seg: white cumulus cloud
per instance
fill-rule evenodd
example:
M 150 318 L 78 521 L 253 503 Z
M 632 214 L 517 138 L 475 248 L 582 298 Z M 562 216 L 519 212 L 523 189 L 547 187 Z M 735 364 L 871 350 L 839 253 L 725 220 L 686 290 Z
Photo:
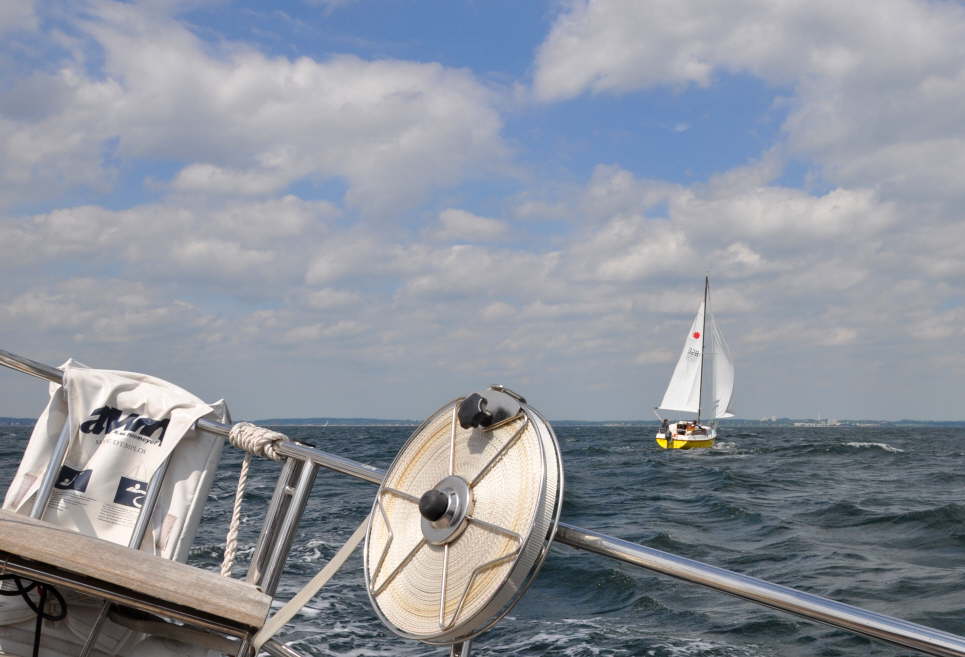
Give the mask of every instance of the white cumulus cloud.
M 468 71 L 435 64 L 341 56 L 324 59 L 271 57 L 237 42 L 205 43 L 176 19 L 150 8 L 99 0 L 73 22 L 86 38 L 52 73 L 27 73 L 0 92 L 0 203 L 10 203 L 73 187 L 110 188 L 118 168 L 117 158 L 182 163 L 170 183 L 174 190 L 201 194 L 260 195 L 278 192 L 297 181 L 341 180 L 347 185 L 346 201 L 368 213 L 384 213 L 416 202 L 430 190 L 501 168 L 508 153 L 501 137 L 502 121 L 494 106 L 497 98 Z M 89 70 L 87 51 L 103 54 L 103 69 Z M 34 108 L 21 102 L 24 91 L 43 100 Z
M 843 4 L 832 0 L 696 2 L 613 0 L 578 0 L 562 13 L 538 51 L 533 92 L 543 101 L 559 101 L 586 93 L 618 94 L 647 88 L 713 85 L 728 74 L 751 74 L 787 94 L 785 132 L 790 152 L 816 160 L 826 178 L 845 186 L 874 186 L 905 197 L 965 198 L 965 181 L 955 174 L 965 162 L 965 128 L 957 110 L 965 104 L 965 8 L 961 4 L 918 0 L 868 0 Z
M 505 221 L 479 216 L 464 210 L 450 208 L 441 212 L 439 216 L 439 226 L 431 235 L 434 240 L 441 241 L 486 242 L 503 239 L 509 232 L 509 226 Z

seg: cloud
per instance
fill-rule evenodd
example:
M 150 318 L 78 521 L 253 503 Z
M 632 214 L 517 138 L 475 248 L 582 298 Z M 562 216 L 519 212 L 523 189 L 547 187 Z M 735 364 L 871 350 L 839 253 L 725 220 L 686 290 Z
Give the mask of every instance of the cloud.
M 734 185 L 660 185 L 613 166 L 594 173 L 581 188 L 544 201 L 584 216 L 544 250 L 524 249 L 518 243 L 456 244 L 424 241 L 422 231 L 377 231 L 348 221 L 330 204 L 289 197 L 265 201 L 218 201 L 196 206 L 188 197 L 119 211 L 86 205 L 2 222 L 4 242 L 20 264 L 3 263 L 17 274 L 4 299 L 2 318 L 16 344 L 31 344 L 29 333 L 63 345 L 84 345 L 86 357 L 115 357 L 118 349 L 149 351 L 154 340 L 177 352 L 182 368 L 193 353 L 203 360 L 246 358 L 260 373 L 276 367 L 278 378 L 321 367 L 343 381 L 371 371 L 400 385 L 417 378 L 445 397 L 444 383 L 455 377 L 474 387 L 480 378 L 509 381 L 524 389 L 550 389 L 572 379 L 613 399 L 627 385 L 644 397 L 657 396 L 701 295 L 703 273 L 710 271 L 714 307 L 742 369 L 755 359 L 794 358 L 799 354 L 855 353 L 903 342 L 926 341 L 941 350 L 958 335 L 929 322 L 956 323 L 955 310 L 935 312 L 958 288 L 955 282 L 957 239 L 936 239 L 928 227 L 937 215 L 920 225 L 874 220 L 895 210 L 872 193 L 840 190 L 821 195 L 760 185 L 754 176 L 733 176 Z M 640 206 L 659 196 L 660 211 L 649 217 Z M 908 321 L 882 322 L 897 312 L 908 312 Z M 845 205 L 840 218 L 829 208 Z
M 742 270 L 750 274 L 758 273 L 773 268 L 762 255 L 741 242 L 735 242 L 730 244 L 725 248 L 714 251 L 710 256 L 711 261 L 721 263 L 728 269 L 736 273 Z
M 235 277 L 244 272 L 255 270 L 262 271 L 274 264 L 275 254 L 266 249 L 245 248 L 230 239 L 209 239 L 203 240 L 193 239 L 174 244 L 171 249 L 172 263 L 180 268 L 186 268 L 204 275 Z
M 185 192 L 201 192 L 229 196 L 261 196 L 282 189 L 292 181 L 291 173 L 283 167 L 267 170 L 256 171 L 227 169 L 209 164 L 192 164 L 179 171 L 170 186 L 175 190 Z
M 274 56 L 175 20 L 178 3 L 125 4 L 94 0 L 82 14 L 65 14 L 66 33 L 42 33 L 43 55 L 16 59 L 2 42 L 3 55 L 24 65 L 0 92 L 0 206 L 1 271 L 0 316 L 12 347 L 39 358 L 63 348 L 83 350 L 84 361 L 188 374 L 264 413 L 420 415 L 422 400 L 446 400 L 493 380 L 517 386 L 552 417 L 632 417 L 658 399 L 710 273 L 713 306 L 735 354 L 744 398 L 764 410 L 788 398 L 813 399 L 813 381 L 786 376 L 807 367 L 819 373 L 824 394 L 847 398 L 847 388 L 891 370 L 902 376 L 955 351 L 961 339 L 965 228 L 956 199 L 962 149 L 960 11 L 949 4 L 886 0 L 872 10 L 827 3 L 621 3 L 614 0 L 569 3 L 539 51 L 533 89 L 544 104 L 525 105 L 528 115 L 470 70 L 429 63 L 342 56 L 297 59 Z M 786 118 L 778 138 L 752 160 L 689 185 L 648 177 L 627 166 L 580 160 L 571 171 L 542 179 L 535 170 L 515 177 L 512 186 L 471 184 L 473 176 L 499 178 L 512 154 L 502 134 L 506 123 L 525 163 L 551 159 L 524 134 L 538 122 L 547 143 L 558 135 L 540 113 L 575 96 L 727 84 L 732 76 L 758 76 L 781 95 L 773 104 Z M 664 132 L 697 123 L 690 117 L 661 116 L 656 125 Z M 942 369 L 950 381 L 962 375 L 960 359 L 948 358 Z M 336 202 L 308 199 L 343 192 Z M 42 209 L 17 204 L 41 198 Z
M 481 316 L 487 320 L 507 320 L 517 315 L 517 309 L 513 306 L 504 302 L 499 301 L 489 304 L 482 309 Z
M 339 214 L 331 204 L 321 201 L 307 201 L 287 196 L 278 199 L 254 202 L 230 202 L 217 206 L 189 206 L 171 202 L 143 205 L 127 210 L 111 210 L 97 206 L 82 206 L 19 218 L 10 218 L 0 222 L 0 240 L 10 252 L 0 263 L 0 269 L 13 269 L 59 262 L 69 266 L 74 275 L 89 276 L 99 274 L 105 266 L 127 268 L 137 280 L 194 281 L 203 280 L 208 284 L 229 281 L 246 281 L 246 291 L 269 290 L 274 281 L 302 278 L 306 264 L 326 242 L 332 220 Z
M 842 4 L 828 0 L 774 3 L 763 0 L 744 0 L 734 3 L 613 0 L 575 1 L 559 16 L 537 54 L 533 86 L 536 97 L 544 101 L 560 101 L 586 93 L 619 94 L 658 87 L 707 87 L 732 74 L 751 74 L 788 93 L 784 129 L 790 153 L 816 161 L 825 177 L 840 186 L 872 187 L 909 198 L 937 197 L 958 200 L 965 196 L 965 182 L 953 174 L 965 160 L 965 129 L 955 109 L 965 104 L 965 9 L 960 4 L 895 0 Z
M 186 301 L 166 298 L 157 291 L 143 284 L 115 279 L 79 278 L 21 291 L 5 301 L 1 312 L 7 325 L 32 326 L 49 334 L 81 344 L 142 342 L 175 334 L 190 333 L 206 327 L 209 321 L 202 311 Z
M 764 327 L 756 328 L 750 332 L 746 339 L 749 344 L 772 343 L 794 344 L 797 348 L 804 347 L 839 347 L 853 344 L 859 336 L 859 330 L 853 327 L 836 325 L 829 323 L 823 323 L 815 325 L 807 325 L 797 322 L 783 322 Z
M 341 180 L 347 185 L 346 203 L 367 213 L 385 213 L 415 203 L 433 189 L 502 168 L 509 153 L 500 135 L 503 123 L 494 106 L 497 96 L 467 71 L 434 64 L 340 56 L 324 59 L 271 57 L 238 43 L 205 44 L 184 25 L 159 11 L 126 4 L 103 1 L 90 3 L 90 12 L 73 20 L 86 40 L 51 73 L 28 72 L 0 94 L 0 204 L 32 199 L 80 186 L 102 190 L 111 187 L 121 161 L 158 161 L 181 164 L 170 182 L 173 191 L 200 194 L 261 196 L 281 192 L 297 181 Z M 103 67 L 93 71 L 86 63 L 91 55 L 103 58 Z M 22 100 L 23 90 L 43 101 L 33 108 Z
M 505 238 L 509 231 L 509 225 L 503 221 L 479 216 L 463 210 L 449 208 L 441 212 L 439 216 L 439 227 L 431 233 L 431 239 L 438 241 L 445 241 L 484 242 L 500 240 Z
M 489 298 L 514 298 L 534 294 L 558 294 L 563 281 L 554 281 L 554 274 L 560 266 L 560 254 L 556 252 L 534 253 L 506 248 L 500 249 L 462 244 L 447 247 L 426 249 L 411 249 L 408 258 L 409 271 L 398 293 L 400 298 L 434 299 L 475 299 L 474 303 Z
M 937 313 L 929 313 L 924 316 L 911 315 L 907 331 L 915 340 L 933 341 L 953 339 L 959 340 L 965 336 L 965 308 L 960 307 Z M 937 360 L 941 361 L 940 355 Z
M 610 220 L 615 214 L 643 212 L 665 202 L 681 190 L 679 186 L 661 181 L 637 178 L 631 171 L 616 165 L 598 165 L 594 169 L 588 185 L 579 192 L 581 196 L 579 211 L 583 221 Z
M 22 31 L 32 31 L 37 29 L 38 23 L 37 17 L 34 10 L 33 3 L 25 0 L 12 0 L 14 1 L 0 3 L 0 35 L 7 33 Z
M 626 281 L 642 280 L 662 271 L 673 270 L 686 263 L 695 262 L 698 256 L 689 242 L 686 234 L 665 221 L 656 221 L 635 214 L 634 216 L 616 216 L 582 242 L 572 246 L 570 266 L 577 276 L 603 281 Z
M 537 54 L 534 87 L 540 98 L 553 101 L 587 92 L 625 92 L 664 84 L 705 86 L 713 83 L 714 72 L 750 72 L 776 84 L 833 83 L 871 73 L 876 76 L 862 86 L 901 83 L 919 77 L 927 64 L 945 63 L 937 70 L 957 71 L 961 45 L 950 48 L 944 39 L 959 36 L 965 14 L 958 5 L 897 0 L 869 3 L 853 3 L 846 7 L 829 0 L 770 3 L 763 0 L 741 0 L 725 7 L 710 1 L 683 3 L 660 0 L 643 5 L 632 0 L 583 0 L 571 3 L 569 10 L 559 16 Z
M 773 186 L 706 193 L 697 187 L 675 196 L 671 201 L 674 218 L 691 228 L 715 224 L 719 230 L 737 237 L 752 239 L 775 248 L 799 249 L 808 242 L 821 242 L 831 239 L 854 241 L 879 233 L 896 222 L 898 218 L 894 204 L 882 202 L 872 190 L 835 189 L 821 196 L 814 196 L 804 191 L 791 188 Z
M 513 215 L 523 220 L 536 221 L 550 221 L 559 220 L 569 215 L 570 212 L 564 204 L 560 203 L 554 204 L 535 200 L 523 199 L 518 201 L 513 209 Z
M 638 353 L 634 358 L 634 363 L 641 365 L 661 364 L 672 363 L 675 355 L 674 353 L 667 349 L 654 349 Z
M 376 237 L 365 232 L 349 233 L 340 236 L 337 243 L 330 248 L 319 248 L 311 260 L 305 273 L 305 283 L 315 286 L 331 284 L 344 278 L 362 276 L 383 275 L 396 271 L 400 249 L 381 241 Z
M 342 307 L 350 305 L 363 303 L 360 295 L 354 292 L 329 288 L 323 288 L 321 289 L 313 290 L 307 293 L 307 305 L 312 308 L 321 310 Z
M 281 342 L 298 345 L 313 344 L 323 340 L 328 340 L 357 335 L 365 331 L 364 326 L 354 321 L 343 320 L 327 324 L 317 323 L 309 325 L 298 326 L 285 330 L 279 338 Z

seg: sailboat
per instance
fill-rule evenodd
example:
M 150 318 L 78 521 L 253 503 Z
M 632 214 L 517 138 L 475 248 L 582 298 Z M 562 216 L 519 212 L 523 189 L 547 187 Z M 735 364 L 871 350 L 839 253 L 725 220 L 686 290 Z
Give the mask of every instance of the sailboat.
M 734 365 L 725 341 L 709 308 L 709 277 L 705 277 L 704 297 L 699 306 L 675 368 L 660 405 L 655 410 L 662 423 L 656 435 L 656 441 L 661 448 L 686 449 L 712 447 L 717 436 L 717 424 L 719 419 L 734 416 L 731 408 L 734 383 Z M 660 410 L 696 414 L 696 419 L 671 421 L 660 414 Z M 704 369 L 709 361 L 712 371 L 710 404 L 704 398 Z M 701 410 L 711 412 L 709 417 L 705 416 L 702 424 Z

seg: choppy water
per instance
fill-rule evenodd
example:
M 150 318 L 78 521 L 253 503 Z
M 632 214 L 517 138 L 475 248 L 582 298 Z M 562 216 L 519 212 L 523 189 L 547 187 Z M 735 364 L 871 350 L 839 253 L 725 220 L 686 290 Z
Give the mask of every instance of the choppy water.
M 965 429 L 808 428 L 726 429 L 714 450 L 660 451 L 647 427 L 556 427 L 563 452 L 566 477 L 564 521 L 764 579 L 959 634 L 965 634 Z M 912 655 L 916 654 L 557 544 L 529 593 L 497 627 L 473 642 L 473 655 L 515 655 L 715 657 Z M 398 639 L 383 627 L 368 604 L 358 553 L 300 615 L 283 639 L 312 656 L 445 655 L 446 650 Z M 330 558 L 370 508 L 376 487 L 335 473 L 321 471 L 279 591 L 282 598 L 290 597 Z M 331 452 L 385 468 L 413 427 L 329 427 L 286 428 L 288 434 Z M 228 449 L 190 561 L 205 568 L 218 568 L 240 455 Z M 260 516 L 273 490 L 276 464 L 258 463 L 247 499 L 238 573 L 250 557 Z M 27 429 L 0 427 L 0 486 L 4 491 L 25 443 Z

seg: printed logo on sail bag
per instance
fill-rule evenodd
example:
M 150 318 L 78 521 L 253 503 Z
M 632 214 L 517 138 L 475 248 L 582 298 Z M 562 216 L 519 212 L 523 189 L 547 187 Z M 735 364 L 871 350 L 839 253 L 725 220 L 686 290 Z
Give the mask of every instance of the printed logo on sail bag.
M 118 504 L 140 509 L 142 507 L 147 491 L 147 482 L 137 480 L 122 476 L 118 484 L 113 501 Z
M 88 419 L 79 426 L 82 433 L 98 435 L 119 432 L 127 436 L 141 440 L 148 439 L 152 442 L 156 440 L 158 444 L 162 443 L 170 418 L 158 420 L 142 416 L 136 413 L 131 413 L 124 418 L 124 411 L 108 406 L 103 406 L 93 411 Z
M 54 486 L 56 489 L 65 490 L 74 490 L 80 492 L 85 492 L 91 478 L 92 469 L 78 470 L 65 465 L 61 468 Z

